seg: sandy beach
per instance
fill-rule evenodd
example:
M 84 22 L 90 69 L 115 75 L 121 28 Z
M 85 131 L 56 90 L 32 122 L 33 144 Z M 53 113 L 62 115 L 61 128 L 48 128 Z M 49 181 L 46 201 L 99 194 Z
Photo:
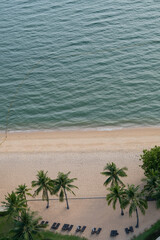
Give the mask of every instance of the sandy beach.
M 67 210 L 65 203 L 60 203 L 55 196 L 51 196 L 50 209 L 45 208 L 46 203 L 41 201 L 33 201 L 28 203 L 34 211 L 38 211 L 40 216 L 42 216 L 44 220 L 48 220 L 51 226 L 53 222 L 61 222 L 61 228 L 64 223 L 74 224 L 74 227 L 70 234 L 74 234 L 77 225 L 86 225 L 87 227 L 83 235 L 89 239 L 97 239 L 101 240 L 110 239 L 109 235 L 111 229 L 118 229 L 119 235 L 115 238 L 118 240 L 125 240 L 130 239 L 135 234 L 142 232 L 159 218 L 159 211 L 156 210 L 155 203 L 149 203 L 149 208 L 146 212 L 145 216 L 140 215 L 140 229 L 135 229 L 134 234 L 125 235 L 124 227 L 135 226 L 136 222 L 135 213 L 130 219 L 128 215 L 128 209 L 126 209 L 123 218 L 120 214 L 120 210 L 118 204 L 115 212 L 112 208 L 112 206 L 108 206 L 105 197 L 107 192 L 103 184 L 105 177 L 100 174 L 107 162 L 115 162 L 118 167 L 128 167 L 128 176 L 123 180 L 127 184 L 137 184 L 142 185 L 141 180 L 144 177 L 142 169 L 138 166 L 142 163 L 138 160 L 144 148 L 148 149 L 160 143 L 160 128 L 137 128 L 133 129 L 128 129 L 109 131 L 89 131 L 43 132 L 21 133 L 9 133 L 6 140 L 0 147 L 0 201 L 4 200 L 4 195 L 13 190 L 20 184 L 26 183 L 29 187 L 38 170 L 43 170 L 48 171 L 48 175 L 52 178 L 56 178 L 58 171 L 66 172 L 71 171 L 71 177 L 75 177 L 79 179 L 74 183 L 80 188 L 75 191 L 76 197 L 69 195 L 75 199 L 69 199 L 70 210 Z M 92 227 L 101 227 L 102 231 L 99 236 L 90 235 Z M 4 135 L 0 133 L 0 139 L 3 140 Z

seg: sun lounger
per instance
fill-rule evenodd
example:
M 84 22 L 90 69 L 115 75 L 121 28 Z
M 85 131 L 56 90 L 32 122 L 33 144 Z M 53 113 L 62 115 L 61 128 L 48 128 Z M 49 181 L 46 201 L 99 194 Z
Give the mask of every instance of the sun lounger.
M 55 225 L 55 229 L 58 229 L 60 225 L 60 223 L 57 223 L 56 227 Z
M 86 226 L 83 226 L 81 230 L 81 232 L 84 232 L 86 228 Z
M 64 224 L 62 228 L 63 232 L 64 231 L 68 230 L 69 224 Z
M 70 231 L 72 230 L 73 226 L 74 225 L 70 225 L 67 230 Z
M 51 229 L 55 229 L 55 228 L 57 224 L 58 223 L 54 222 L 51 227 Z
M 99 234 L 101 232 L 102 228 L 98 228 L 98 231 L 97 229 L 96 234 Z
M 96 232 L 96 228 L 94 228 L 96 227 L 92 228 L 91 234 L 97 233 Z
M 134 232 L 134 230 L 132 226 L 130 226 L 129 229 L 130 232 Z
M 112 236 L 110 237 L 116 236 L 120 234 L 116 231 L 118 230 L 111 230 L 110 236 Z
M 82 231 L 81 230 L 81 226 L 79 226 L 76 228 L 76 232 Z
M 128 233 L 130 232 L 128 228 L 125 228 L 125 229 L 126 234 L 130 234 Z

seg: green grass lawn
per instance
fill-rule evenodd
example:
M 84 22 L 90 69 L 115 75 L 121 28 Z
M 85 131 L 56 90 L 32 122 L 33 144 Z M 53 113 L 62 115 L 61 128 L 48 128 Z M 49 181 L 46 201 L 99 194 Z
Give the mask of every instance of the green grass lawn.
M 7 217 L 9 216 L 0 216 L 0 237 L 6 237 L 10 229 L 12 229 L 13 225 L 13 221 L 12 220 Z
M 53 240 L 51 239 L 56 240 L 88 240 L 85 238 L 81 238 L 77 236 L 62 235 L 57 233 L 53 233 L 49 231 L 47 231 L 43 233 L 44 235 L 44 239 L 46 239 L 50 240 L 48 239 Z
M 49 231 L 45 231 L 43 232 L 42 233 L 42 239 L 47 240 L 88 240 L 85 238 L 81 238 L 76 236 L 66 235 L 62 235 L 57 233 L 53 233 Z M 7 237 L 8 235 L 11 237 L 12 237 L 11 233 L 9 234 L 9 231 L 12 229 L 13 225 L 13 220 L 8 218 L 8 216 L 0 216 L 0 240 L 3 237 Z M 34 240 L 39 240 L 39 237 L 36 237 L 35 235 Z
M 133 238 L 135 240 L 156 240 L 160 235 L 160 220 L 158 221 L 153 225 L 152 225 L 150 229 L 146 230 L 145 232 L 141 234 L 137 237 Z

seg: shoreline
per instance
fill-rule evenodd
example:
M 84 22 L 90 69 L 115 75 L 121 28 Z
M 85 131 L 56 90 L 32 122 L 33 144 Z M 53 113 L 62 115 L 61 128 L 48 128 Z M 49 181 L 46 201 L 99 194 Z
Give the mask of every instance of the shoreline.
M 22 133 L 46 133 L 63 132 L 110 132 L 120 130 L 125 130 L 142 129 L 156 129 L 160 128 L 160 125 L 134 125 L 129 126 L 107 126 L 83 127 L 65 127 L 49 129 L 31 129 L 17 130 L 19 129 L 11 130 L 0 130 L 0 135 L 5 134 L 7 131 L 7 134 Z
M 125 149 L 134 150 L 141 150 L 145 148 L 150 148 L 160 143 L 160 127 L 149 127 L 145 128 L 130 128 L 120 129 L 112 131 L 98 131 L 94 130 L 86 131 L 51 131 L 21 132 L 9 132 L 5 139 L 5 134 L 0 134 L 0 152 L 63 152 L 81 152 L 104 151 L 108 151 L 127 150 Z

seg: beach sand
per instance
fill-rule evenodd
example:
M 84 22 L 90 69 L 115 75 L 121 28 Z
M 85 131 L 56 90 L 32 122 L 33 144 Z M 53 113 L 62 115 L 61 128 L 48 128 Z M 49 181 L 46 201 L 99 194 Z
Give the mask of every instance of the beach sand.
M 96 239 L 103 240 L 110 239 L 110 229 L 118 229 L 119 235 L 115 238 L 118 240 L 124 240 L 131 239 L 132 236 L 141 232 L 159 219 L 159 212 L 155 207 L 155 203 L 151 202 L 145 216 L 140 215 L 140 229 L 135 229 L 134 234 L 125 235 L 124 228 L 131 225 L 134 227 L 136 223 L 136 217 L 134 213 L 131 219 L 128 215 L 128 209 L 125 210 L 125 215 L 121 217 L 118 203 L 115 211 L 112 206 L 108 206 L 105 197 L 107 192 L 103 184 L 105 177 L 100 174 L 107 162 L 115 162 L 118 167 L 128 167 L 128 176 L 123 180 L 127 184 L 140 184 L 142 187 L 141 179 L 144 178 L 142 169 L 138 166 L 142 163 L 138 160 L 144 148 L 149 149 L 160 143 L 160 128 L 136 128 L 134 129 L 129 129 L 110 131 L 111 132 L 98 131 L 44 132 L 22 133 L 10 133 L 5 141 L 0 147 L 0 201 L 4 200 L 4 195 L 13 190 L 20 184 L 26 183 L 29 187 L 38 170 L 43 170 L 48 171 L 48 175 L 52 178 L 56 178 L 58 171 L 66 172 L 71 171 L 70 177 L 75 177 L 79 179 L 74 183 L 80 188 L 75 190 L 76 197 L 69 194 L 68 196 L 75 199 L 69 199 L 70 210 L 66 210 L 66 202 L 60 203 L 55 196 L 51 196 L 50 209 L 45 209 L 46 203 L 41 201 L 32 201 L 28 203 L 31 209 L 39 212 L 39 214 L 44 220 L 48 220 L 51 226 L 53 222 L 61 222 L 60 230 L 64 222 L 75 225 L 70 234 L 74 234 L 77 225 L 87 225 L 85 232 L 81 235 L 91 239 Z M 99 236 L 90 235 L 92 227 L 101 227 L 102 231 Z M 2 133 L 0 138 L 3 139 Z M 39 195 L 36 199 L 40 199 Z

